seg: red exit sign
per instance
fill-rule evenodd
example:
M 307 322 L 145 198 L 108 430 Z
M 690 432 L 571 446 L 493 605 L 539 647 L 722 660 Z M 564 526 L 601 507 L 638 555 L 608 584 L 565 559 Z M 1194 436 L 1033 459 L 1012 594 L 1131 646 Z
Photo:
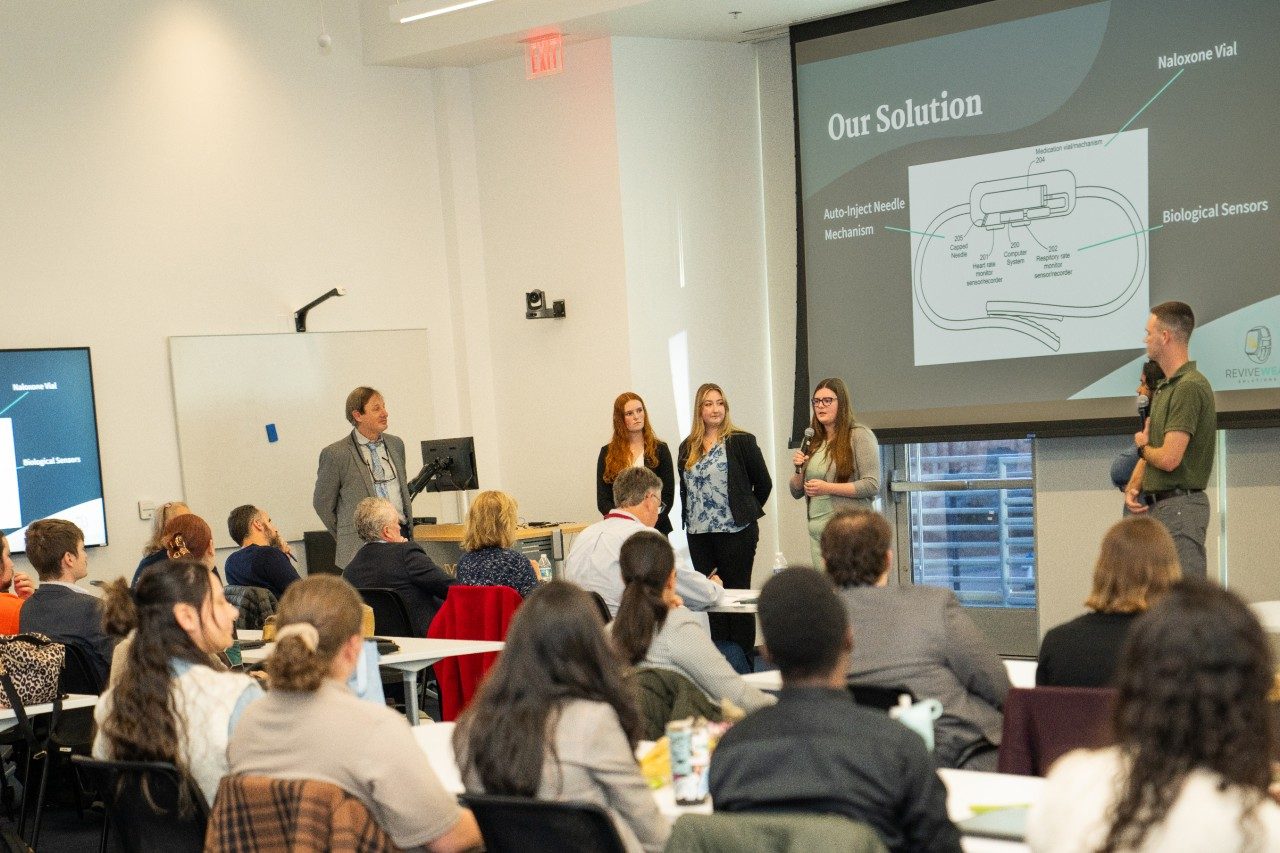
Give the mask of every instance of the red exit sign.
M 532 79 L 558 73 L 564 69 L 563 40 L 561 34 L 553 34 L 526 41 L 527 60 L 526 64 L 527 78 Z

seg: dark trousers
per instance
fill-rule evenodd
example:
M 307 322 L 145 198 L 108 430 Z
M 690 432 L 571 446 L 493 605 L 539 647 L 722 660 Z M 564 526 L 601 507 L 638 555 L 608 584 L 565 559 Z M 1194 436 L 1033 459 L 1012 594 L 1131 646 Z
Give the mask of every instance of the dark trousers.
M 715 570 L 727 589 L 751 589 L 752 570 L 759 537 L 758 523 L 753 522 L 744 529 L 735 533 L 719 533 L 687 534 L 690 557 L 696 570 L 708 576 Z M 729 640 L 739 645 L 747 656 L 748 661 L 753 660 L 756 634 L 755 616 L 750 614 L 721 614 L 713 613 L 709 615 L 712 639 L 717 640 Z

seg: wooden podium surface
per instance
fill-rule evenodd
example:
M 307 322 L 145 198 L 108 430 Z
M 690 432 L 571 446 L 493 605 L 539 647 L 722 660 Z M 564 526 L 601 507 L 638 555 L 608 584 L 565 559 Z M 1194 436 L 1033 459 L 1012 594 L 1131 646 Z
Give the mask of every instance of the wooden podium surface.
M 454 524 L 416 525 L 413 531 L 415 541 L 429 542 L 460 543 L 465 536 L 465 524 L 455 523 Z M 571 535 L 580 532 L 593 522 L 571 522 L 539 527 L 518 527 L 515 536 L 518 540 L 550 537 L 554 531 L 558 531 L 563 535 Z

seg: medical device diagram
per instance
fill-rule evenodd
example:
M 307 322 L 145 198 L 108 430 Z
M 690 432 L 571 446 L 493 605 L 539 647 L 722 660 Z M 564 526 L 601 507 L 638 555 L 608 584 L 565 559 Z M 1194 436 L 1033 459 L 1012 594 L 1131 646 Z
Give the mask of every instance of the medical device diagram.
M 911 267 L 915 364 L 937 364 L 1131 348 L 1148 311 L 1147 142 L 1145 129 L 1115 135 L 1055 143 L 909 167 Z

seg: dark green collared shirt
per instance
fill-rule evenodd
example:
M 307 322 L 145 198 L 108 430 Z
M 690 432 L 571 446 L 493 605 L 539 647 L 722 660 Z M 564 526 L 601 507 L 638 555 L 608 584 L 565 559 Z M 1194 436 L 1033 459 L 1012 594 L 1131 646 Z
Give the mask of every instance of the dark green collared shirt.
M 1216 424 L 1216 410 L 1213 391 L 1206 377 L 1197 370 L 1195 361 L 1188 361 L 1171 376 L 1158 382 L 1150 415 L 1149 445 L 1156 448 L 1162 447 L 1167 433 L 1176 431 L 1187 433 L 1190 439 L 1181 463 L 1172 472 L 1163 471 L 1148 463 L 1142 481 L 1143 491 L 1163 491 L 1177 488 L 1190 489 L 1204 489 L 1208 483 L 1214 461 Z

